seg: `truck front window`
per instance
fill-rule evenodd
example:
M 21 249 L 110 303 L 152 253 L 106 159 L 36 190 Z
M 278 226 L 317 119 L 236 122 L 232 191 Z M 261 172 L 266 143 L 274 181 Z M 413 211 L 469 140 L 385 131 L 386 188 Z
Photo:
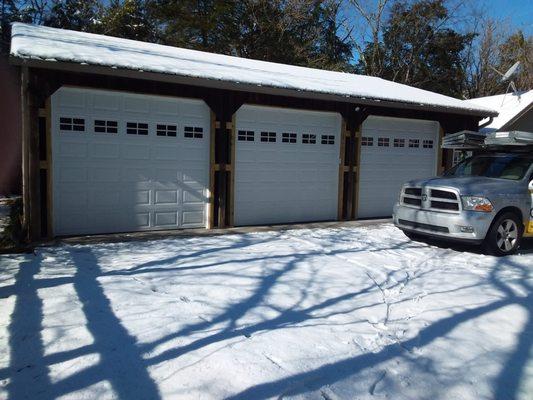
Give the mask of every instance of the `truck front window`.
M 484 155 L 480 155 L 469 158 L 465 160 L 446 172 L 443 176 L 450 177 L 465 177 L 480 176 L 494 178 L 513 180 L 518 180 L 522 179 L 533 162 L 533 157 L 526 155 L 500 155 L 496 156 Z

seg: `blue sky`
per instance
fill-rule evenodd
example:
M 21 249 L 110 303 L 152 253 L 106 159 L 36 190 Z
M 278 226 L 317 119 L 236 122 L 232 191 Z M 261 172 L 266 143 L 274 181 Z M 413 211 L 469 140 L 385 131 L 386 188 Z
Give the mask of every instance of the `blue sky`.
M 494 19 L 503 21 L 507 20 L 517 27 L 521 29 L 529 34 L 533 34 L 533 0 L 486 0 L 482 3 L 486 4 L 488 14 Z

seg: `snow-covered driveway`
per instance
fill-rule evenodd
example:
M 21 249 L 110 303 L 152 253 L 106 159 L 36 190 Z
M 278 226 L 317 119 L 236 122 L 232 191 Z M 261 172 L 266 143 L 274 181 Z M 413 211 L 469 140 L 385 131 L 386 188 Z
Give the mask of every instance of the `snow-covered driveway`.
M 533 250 L 512 257 L 498 258 L 411 242 L 389 224 L 364 228 L 321 229 L 112 244 L 42 248 L 34 255 L 0 256 L 0 398 L 23 399 L 73 398 L 78 399 L 259 399 L 276 398 L 347 399 L 531 399 L 533 391 Z

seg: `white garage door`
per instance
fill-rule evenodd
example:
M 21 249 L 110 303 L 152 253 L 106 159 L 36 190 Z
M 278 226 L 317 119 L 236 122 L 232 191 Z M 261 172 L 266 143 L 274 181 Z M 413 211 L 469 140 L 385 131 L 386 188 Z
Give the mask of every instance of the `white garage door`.
M 235 202 L 234 207 L 235 225 L 248 225 L 310 221 L 333 220 L 337 218 L 339 157 L 341 122 L 341 115 L 333 113 L 314 112 L 245 105 L 239 109 L 236 115 L 236 145 Z
M 358 217 L 362 218 L 390 216 L 401 186 L 410 179 L 433 177 L 436 173 L 437 165 L 439 122 L 379 117 L 370 116 L 363 124 L 361 142 L 360 179 L 358 205 Z
M 207 219 L 209 152 L 209 109 L 203 101 L 85 89 L 61 88 L 52 98 L 53 222 L 55 235 L 117 232 L 198 227 L 205 227 Z

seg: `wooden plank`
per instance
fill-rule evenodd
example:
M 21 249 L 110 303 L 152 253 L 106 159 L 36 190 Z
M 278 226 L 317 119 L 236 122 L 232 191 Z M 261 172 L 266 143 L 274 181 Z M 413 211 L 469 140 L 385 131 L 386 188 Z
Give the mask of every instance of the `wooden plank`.
M 47 116 L 46 111 L 47 113 L 46 108 L 39 108 L 38 115 L 39 117 L 46 118 Z
M 35 102 L 34 95 L 30 89 L 28 92 L 27 90 L 28 98 L 29 136 L 29 182 L 30 222 L 29 226 L 30 240 L 34 241 L 41 238 L 41 205 L 40 188 L 41 184 L 40 161 L 39 134 L 39 112 Z
M 344 118 L 343 119 L 340 138 L 340 147 L 339 166 L 338 189 L 338 214 L 337 219 L 341 222 L 344 218 L 343 212 L 344 196 L 344 185 L 345 159 L 346 125 Z
M 23 228 L 26 234 L 26 240 L 31 242 L 41 238 L 40 181 L 39 137 L 39 110 L 35 105 L 35 101 L 30 88 L 31 70 L 25 66 L 21 68 L 21 91 L 22 125 L 22 135 L 23 195 Z
M 354 173 L 355 177 L 354 188 L 353 217 L 355 219 L 357 219 L 359 196 L 360 171 L 361 153 L 361 137 L 362 123 L 357 129 L 354 135 L 356 139 L 355 149 L 356 159 L 354 165 Z
M 222 131 L 218 128 L 219 133 L 218 137 L 219 141 L 216 145 L 219 154 L 220 168 L 218 172 L 218 228 L 225 228 L 227 225 L 227 188 L 228 184 L 227 179 L 226 165 L 228 160 L 228 156 L 227 152 L 228 148 L 228 138 L 224 128 Z M 219 122 L 218 126 L 221 127 L 226 125 Z
M 49 239 L 54 237 L 53 226 L 53 176 L 52 167 L 53 163 L 52 146 L 52 118 L 51 101 L 51 97 L 47 98 L 45 107 L 46 113 L 46 156 L 48 168 L 47 177 L 47 236 Z
M 30 187 L 29 180 L 30 176 L 29 167 L 30 128 L 29 103 L 28 99 L 29 73 L 28 67 L 22 65 L 21 70 L 21 114 L 22 118 L 21 125 L 22 136 L 21 140 L 22 154 L 22 187 L 23 209 L 23 230 L 26 235 L 26 240 L 30 240 L 29 234 L 30 214 Z
M 229 164 L 214 164 L 213 169 L 214 167 L 214 171 L 224 171 L 229 172 L 233 171 L 233 166 Z
M 210 164 L 209 187 L 209 196 L 208 215 L 207 228 L 210 229 L 214 228 L 215 222 L 214 218 L 215 204 L 215 199 L 214 195 L 215 191 L 215 142 L 216 126 L 215 115 L 212 110 L 210 113 L 210 155 L 209 159 Z
M 354 194 L 354 175 L 351 171 L 354 165 L 355 159 L 355 150 L 354 143 L 355 137 L 354 132 L 350 132 L 350 141 L 348 151 L 347 153 L 348 157 L 347 164 L 348 162 L 347 186 L 345 196 L 347 197 L 346 202 L 346 219 L 350 220 L 354 218 L 353 212 Z
M 437 151 L 438 152 L 437 157 L 437 167 L 436 174 L 439 175 L 444 171 L 443 160 L 443 153 L 444 151 L 441 146 L 442 140 L 444 136 L 444 130 L 441 124 L 439 124 L 439 132 L 438 143 L 436 143 Z
M 231 164 L 226 166 L 230 168 L 229 203 L 229 226 L 233 227 L 234 225 L 235 190 L 235 170 L 236 165 L 235 161 L 236 153 L 236 133 L 235 129 L 236 125 L 236 116 L 235 112 L 232 116 L 232 121 L 230 125 L 228 122 L 227 127 L 230 126 L 230 144 Z

